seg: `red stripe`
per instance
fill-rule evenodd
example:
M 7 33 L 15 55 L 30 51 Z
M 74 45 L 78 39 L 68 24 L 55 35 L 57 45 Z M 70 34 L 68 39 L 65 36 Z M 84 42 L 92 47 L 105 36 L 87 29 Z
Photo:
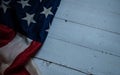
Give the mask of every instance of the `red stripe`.
M 29 47 L 23 52 L 17 56 L 11 65 L 5 70 L 4 75 L 31 75 L 29 73 L 25 71 L 25 67 L 24 67 L 30 59 L 30 58 L 34 56 L 41 46 L 41 43 L 34 41 L 33 41 Z
M 22 67 L 22 68 L 15 72 L 11 74 L 6 74 L 9 75 L 30 75 L 28 71 L 24 68 L 26 67 Z
M 4 25 L 0 24 L 0 47 L 4 46 L 10 42 L 12 39 L 13 41 L 14 36 L 15 38 L 16 33 L 11 29 Z

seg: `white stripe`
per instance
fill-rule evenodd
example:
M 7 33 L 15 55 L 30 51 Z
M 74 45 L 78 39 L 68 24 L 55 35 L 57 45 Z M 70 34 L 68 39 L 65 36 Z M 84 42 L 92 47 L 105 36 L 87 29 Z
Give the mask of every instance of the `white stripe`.
M 33 59 L 31 59 L 26 66 L 27 71 L 31 74 L 29 75 L 41 75 L 40 71 L 37 66 Z
M 18 55 L 22 52 L 28 47 L 29 47 L 32 41 L 33 40 L 31 40 L 24 36 L 18 33 L 12 41 L 5 46 L 1 48 L 0 49 L 0 72 L 2 72 L 3 73 L 6 68 L 13 62 L 17 55 Z

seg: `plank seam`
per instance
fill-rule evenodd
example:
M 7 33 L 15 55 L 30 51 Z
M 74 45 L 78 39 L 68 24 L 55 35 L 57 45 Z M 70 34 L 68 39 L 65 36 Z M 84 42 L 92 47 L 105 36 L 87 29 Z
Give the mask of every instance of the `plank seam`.
M 120 35 L 120 33 L 119 32 L 115 32 L 113 31 L 100 28 L 88 25 L 89 24 L 85 24 L 77 22 L 70 20 L 62 19 L 64 18 L 55 17 L 56 19 L 63 20 L 66 22 L 68 22 L 81 25 L 84 26 L 91 28 L 97 29 L 103 31 L 108 32 L 113 34 Z
M 91 73 L 90 72 L 88 73 L 85 72 L 77 69 L 75 68 L 70 67 L 65 65 L 54 62 L 52 62 L 52 61 L 41 58 L 37 57 L 33 57 L 35 58 L 46 62 L 51 64 L 58 65 L 58 66 L 66 68 L 72 70 L 82 73 L 88 75 L 96 75 Z
M 77 43 L 75 43 L 65 40 L 59 38 L 55 38 L 55 37 L 49 35 L 48 37 L 52 39 L 58 40 L 61 41 L 74 45 L 86 48 L 90 50 L 95 51 L 106 54 L 111 55 L 116 57 L 120 57 L 120 55 L 117 55 L 113 53 L 105 51 L 98 49 L 91 48 Z

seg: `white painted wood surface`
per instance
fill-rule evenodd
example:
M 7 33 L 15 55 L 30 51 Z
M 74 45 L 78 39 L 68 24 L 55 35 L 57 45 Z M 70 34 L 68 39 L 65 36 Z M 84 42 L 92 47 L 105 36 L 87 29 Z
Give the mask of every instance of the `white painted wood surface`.
M 58 10 L 58 14 L 56 16 L 60 18 L 70 20 L 70 21 L 86 25 L 86 26 L 90 26 L 91 27 L 100 29 L 112 32 L 119 33 L 120 33 L 120 24 L 119 26 L 120 22 L 120 0 L 62 0 L 60 9 Z M 111 12 L 107 12 L 111 9 L 112 10 L 114 11 Z M 113 12 L 115 12 L 118 11 L 118 14 L 112 13 Z M 116 11 L 113 9 L 116 8 Z M 111 5 L 113 6 L 110 6 Z M 108 11 L 107 10 L 108 8 Z
M 44 61 L 45 60 L 34 59 L 34 60 L 37 66 L 38 65 L 37 67 L 40 69 L 40 74 L 43 75 L 85 75 L 85 74 L 72 70 L 59 65 L 58 65 Z
M 36 63 L 41 70 L 42 75 L 120 75 L 120 0 L 61 0 L 61 3 L 56 15 L 56 16 L 53 21 L 48 37 L 42 48 L 34 58 Z

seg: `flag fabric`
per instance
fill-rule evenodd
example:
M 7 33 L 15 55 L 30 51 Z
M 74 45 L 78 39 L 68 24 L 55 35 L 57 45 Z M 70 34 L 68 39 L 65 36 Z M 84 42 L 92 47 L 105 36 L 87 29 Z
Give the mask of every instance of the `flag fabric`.
M 40 49 L 44 42 L 46 38 L 51 24 L 55 14 L 57 10 L 60 3 L 60 0 L 0 0 L 0 75 L 40 75 L 38 68 L 36 67 L 32 58 Z

